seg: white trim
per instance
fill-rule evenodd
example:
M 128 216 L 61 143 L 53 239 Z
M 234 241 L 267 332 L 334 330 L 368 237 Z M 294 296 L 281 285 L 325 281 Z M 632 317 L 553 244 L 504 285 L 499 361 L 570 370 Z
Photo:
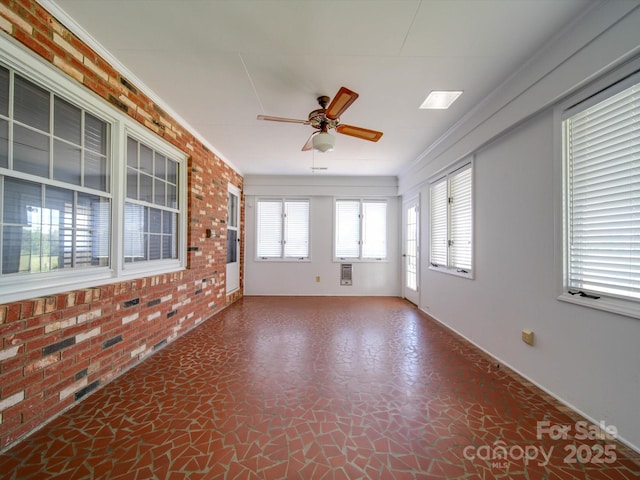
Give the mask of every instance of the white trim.
M 568 255 L 567 232 L 567 206 L 566 191 L 567 179 L 566 162 L 564 156 L 565 148 L 563 130 L 563 122 L 569 113 L 578 113 L 584 106 L 588 107 L 622 90 L 631 83 L 637 83 L 640 76 L 640 58 L 634 58 L 562 100 L 553 110 L 554 188 L 554 209 L 555 235 L 554 262 L 556 274 L 556 285 L 557 299 L 564 302 L 630 317 L 640 319 L 640 303 L 631 299 L 615 297 L 600 293 L 594 293 L 601 298 L 595 299 L 567 293 L 572 289 L 567 286 L 567 261 Z

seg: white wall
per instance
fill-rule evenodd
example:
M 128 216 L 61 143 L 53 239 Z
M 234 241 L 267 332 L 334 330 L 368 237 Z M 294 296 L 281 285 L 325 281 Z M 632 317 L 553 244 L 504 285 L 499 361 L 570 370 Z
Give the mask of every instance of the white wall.
M 475 153 L 475 280 L 468 280 L 422 268 L 420 308 L 464 336 L 550 393 L 596 422 L 603 421 L 618 428 L 621 440 L 640 451 L 640 320 L 558 301 L 558 280 L 561 274 L 561 257 L 558 253 L 559 176 L 557 131 L 553 108 L 562 99 L 637 54 L 639 50 L 640 14 L 639 2 L 605 2 L 552 43 L 465 120 L 444 137 L 399 179 L 400 191 L 408 196 L 420 190 L 424 200 L 421 212 L 428 212 L 426 180 L 440 169 L 469 153 Z M 532 329 L 536 336 L 535 347 L 528 346 L 520 340 L 521 329 Z M 423 238 L 427 238 L 428 219 L 422 216 Z M 422 241 L 422 259 L 428 259 L 428 243 Z
M 312 176 L 307 177 L 247 176 L 245 180 L 245 224 L 246 238 L 244 295 L 316 295 L 361 296 L 371 295 L 400 296 L 399 230 L 400 221 L 396 179 L 392 177 L 340 177 Z M 386 198 L 388 202 L 388 261 L 378 262 L 353 262 L 353 286 L 340 286 L 340 263 L 333 261 L 333 195 L 342 197 L 349 196 Z M 255 246 L 256 225 L 255 210 L 256 199 L 260 196 L 302 196 L 310 198 L 310 261 L 256 261 Z M 321 282 L 315 282 L 318 275 Z

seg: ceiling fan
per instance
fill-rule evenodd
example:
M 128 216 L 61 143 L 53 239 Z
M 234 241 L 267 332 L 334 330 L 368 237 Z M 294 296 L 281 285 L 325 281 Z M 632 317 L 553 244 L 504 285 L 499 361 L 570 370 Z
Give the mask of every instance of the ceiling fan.
M 318 131 L 313 132 L 301 150 L 306 151 L 313 149 L 325 152 L 333 149 L 335 138 L 328 133 L 329 129 L 334 129 L 339 133 L 370 141 L 377 142 L 384 133 L 381 132 L 340 123 L 340 116 L 360 95 L 342 86 L 332 100 L 327 96 L 319 96 L 317 100 L 321 108 L 310 112 L 307 120 L 260 115 L 256 116 L 260 120 L 305 124 L 310 125 Z

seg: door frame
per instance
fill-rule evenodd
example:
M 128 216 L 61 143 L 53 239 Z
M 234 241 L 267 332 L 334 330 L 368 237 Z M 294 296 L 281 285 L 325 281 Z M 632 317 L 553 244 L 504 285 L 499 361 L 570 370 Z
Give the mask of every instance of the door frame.
M 235 213 L 236 215 L 235 222 L 232 222 L 230 218 L 227 218 L 227 239 L 229 235 L 229 230 L 235 229 L 237 241 L 236 250 L 236 262 L 226 263 L 226 275 L 225 279 L 226 289 L 226 294 L 228 295 L 236 291 L 240 288 L 240 263 L 241 233 L 240 228 L 241 212 L 241 193 L 240 189 L 229 182 L 228 186 L 227 211 L 227 217 L 229 217 L 229 200 L 232 194 L 237 198 Z M 227 244 L 227 249 L 229 248 Z
M 420 299 L 420 206 L 420 194 L 418 193 L 402 201 L 402 236 L 401 240 L 402 262 L 402 291 L 403 297 L 419 307 Z M 409 209 L 415 207 L 416 211 L 415 242 L 416 240 L 415 253 L 415 267 L 416 265 L 415 280 L 416 288 L 414 289 L 408 286 L 407 277 L 408 279 L 408 266 L 410 258 L 407 253 L 408 229 L 408 217 L 407 213 Z

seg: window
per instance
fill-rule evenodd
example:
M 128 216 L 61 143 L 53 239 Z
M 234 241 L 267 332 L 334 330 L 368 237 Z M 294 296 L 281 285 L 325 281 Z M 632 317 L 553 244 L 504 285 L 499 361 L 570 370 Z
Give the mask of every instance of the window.
M 111 196 L 109 192 L 109 160 L 108 149 L 110 129 L 107 122 L 72 104 L 7 68 L 0 67 L 0 179 L 2 207 L 0 214 L 1 261 L 0 276 L 8 282 L 13 276 L 66 270 L 108 267 L 111 262 L 109 251 L 110 240 L 108 230 L 101 227 L 110 225 L 111 213 Z
M 387 256 L 387 202 L 382 200 L 339 199 L 335 201 L 335 258 L 339 260 L 352 259 L 359 259 L 372 261 L 377 260 L 385 260 Z
M 268 199 L 257 199 L 257 240 L 256 254 L 257 258 L 262 260 L 271 259 L 296 259 L 303 260 L 309 258 L 309 199 L 283 199 L 272 198 Z
M 471 277 L 472 273 L 472 240 L 473 236 L 472 193 L 472 162 L 467 162 L 462 165 L 458 165 L 442 176 L 432 181 L 429 188 L 430 208 L 429 220 L 430 228 L 430 268 L 441 271 Z
M 620 299 L 637 301 L 640 297 L 640 75 L 636 74 L 569 109 L 562 115 L 564 187 L 564 291 L 580 302 L 584 299 L 597 303 Z M 602 305 L 592 305 L 602 309 Z
M 127 148 L 126 201 L 124 211 L 124 263 L 170 259 L 175 259 L 179 256 L 177 250 L 178 203 L 178 162 L 138 141 L 131 137 L 127 137 Z
M 12 301 L 98 285 L 121 278 L 174 271 L 185 267 L 186 255 L 186 155 L 91 93 L 84 87 L 6 39 L 0 38 L 0 289 L 4 301 Z

